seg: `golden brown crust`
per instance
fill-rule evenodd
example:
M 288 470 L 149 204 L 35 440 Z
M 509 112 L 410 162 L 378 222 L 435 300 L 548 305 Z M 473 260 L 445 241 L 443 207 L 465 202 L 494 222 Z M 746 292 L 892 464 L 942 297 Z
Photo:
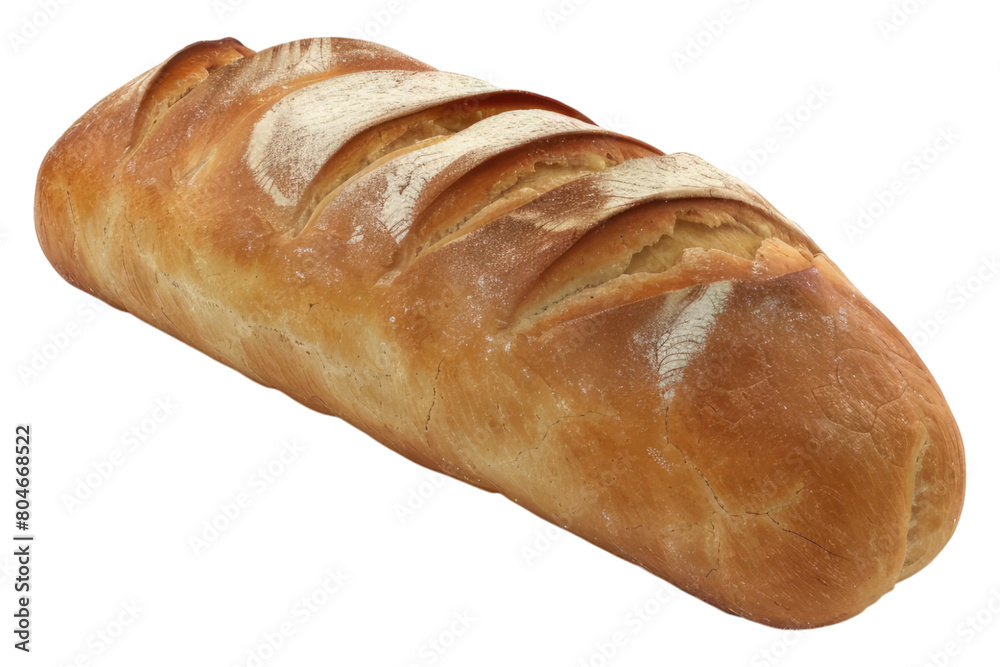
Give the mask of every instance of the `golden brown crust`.
M 99 103 L 56 143 L 40 169 L 36 199 L 37 235 L 48 259 L 68 281 L 315 409 L 344 418 L 395 451 L 423 465 L 508 497 L 529 510 L 735 614 L 780 627 L 815 627 L 852 617 L 932 559 L 952 535 L 964 500 L 964 461 L 960 435 L 939 389 L 911 346 L 799 229 L 750 188 L 688 154 L 665 155 L 645 143 L 601 129 L 555 100 L 446 73 L 387 48 L 355 40 L 307 39 L 255 53 L 232 40 L 192 45 Z

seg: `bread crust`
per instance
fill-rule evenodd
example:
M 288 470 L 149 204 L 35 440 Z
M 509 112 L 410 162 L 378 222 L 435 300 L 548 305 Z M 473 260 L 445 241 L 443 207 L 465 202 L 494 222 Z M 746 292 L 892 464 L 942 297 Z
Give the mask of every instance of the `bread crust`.
M 41 165 L 36 196 L 36 230 L 45 255 L 67 281 L 314 409 L 341 418 L 413 461 L 509 499 L 730 613 L 782 628 L 811 628 L 851 618 L 933 559 L 955 530 L 964 499 L 964 457 L 960 434 L 942 393 L 910 344 L 798 227 L 750 188 L 689 154 L 668 155 L 640 141 L 598 128 L 578 112 L 548 98 L 440 71 L 383 46 L 347 39 L 304 39 L 256 53 L 229 39 L 192 45 L 102 100 L 62 136 Z

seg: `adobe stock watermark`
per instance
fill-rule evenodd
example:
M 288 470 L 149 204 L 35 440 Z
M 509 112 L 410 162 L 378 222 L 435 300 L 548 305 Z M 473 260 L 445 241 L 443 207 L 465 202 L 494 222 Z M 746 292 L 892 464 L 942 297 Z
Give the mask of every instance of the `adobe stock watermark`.
M 412 518 L 431 500 L 437 496 L 438 492 L 448 484 L 449 478 L 442 474 L 426 470 L 422 474 L 423 479 L 408 489 L 403 500 L 396 502 L 392 508 L 401 525 L 405 525 Z
M 146 610 L 137 602 L 132 600 L 121 602 L 118 610 L 111 615 L 110 619 L 101 625 L 98 629 L 87 636 L 84 649 L 76 653 L 71 660 L 60 663 L 60 667 L 91 667 L 96 664 L 95 659 L 101 657 L 117 643 L 121 638 L 136 622 Z
M 225 20 L 229 14 L 232 14 L 245 4 L 247 0 L 212 0 L 212 8 L 219 20 Z
M 72 491 L 62 493 L 61 499 L 66 510 L 71 515 L 82 506 L 100 488 L 146 443 L 151 439 L 160 428 L 165 423 L 174 415 L 179 406 L 170 398 L 159 398 L 154 401 L 154 406 L 145 417 L 121 433 L 119 440 L 119 445 L 106 456 L 92 463 L 88 472 L 76 478 Z
M 423 642 L 417 649 L 417 660 L 408 663 L 407 667 L 427 667 L 435 664 L 459 642 L 468 632 L 476 624 L 477 620 L 468 609 L 453 614 L 452 618 L 444 628 Z
M 8 31 L 7 36 L 12 51 L 16 54 L 50 24 L 61 11 L 64 6 L 69 4 L 70 0 L 36 0 L 35 9 L 19 18 L 17 29 Z
M 876 25 L 883 39 L 887 41 L 897 33 L 910 22 L 929 1 L 930 0 L 904 0 L 901 2 L 897 2 L 893 4 L 887 16 L 878 19 Z
M 944 304 L 934 309 L 929 317 L 920 320 L 908 338 L 916 350 L 923 349 L 954 319 L 955 315 L 968 306 L 1000 272 L 1000 265 L 996 252 L 991 255 L 982 257 L 975 270 L 946 293 Z
M 618 114 L 613 113 L 611 114 L 606 114 L 596 119 L 598 126 L 619 134 L 627 134 L 631 126 L 628 120 Z
M 717 42 L 737 20 L 751 8 L 752 0 L 730 0 L 730 6 L 726 6 L 711 17 L 702 21 L 701 27 L 689 35 L 683 47 L 672 51 L 672 58 L 677 71 L 682 74 L 716 44 Z
M 920 667 L 947 667 L 992 624 L 1000 614 L 1000 588 L 994 588 L 989 591 L 989 598 L 980 608 L 968 614 L 956 625 L 952 637 L 939 648 L 926 653 L 927 659 Z
M 543 527 L 536 529 L 532 537 L 526 543 L 521 546 L 520 551 L 525 562 L 528 566 L 532 566 L 548 552 L 567 532 L 554 525 L 548 524 Z
M 510 87 L 503 81 L 501 76 L 491 71 L 483 71 L 476 73 L 471 72 L 467 75 L 479 79 L 486 82 L 495 87 L 500 88 L 508 88 Z
M 676 589 L 670 589 L 665 583 L 658 586 L 655 592 L 645 600 L 628 611 L 624 616 L 620 626 L 612 632 L 603 640 L 596 642 L 590 654 L 584 658 L 579 659 L 577 667 L 605 667 L 637 636 L 669 605 L 676 595 Z
M 825 107 L 834 96 L 834 92 L 825 84 L 812 85 L 801 103 L 788 110 L 774 122 L 772 135 L 758 145 L 745 151 L 745 158 L 731 173 L 746 181 L 756 174 L 813 119 L 819 111 Z
M 244 488 L 229 499 L 219 504 L 216 512 L 210 517 L 203 520 L 200 529 L 188 537 L 188 543 L 195 556 L 200 556 L 240 519 L 253 504 L 256 499 L 268 491 L 287 471 L 290 466 L 297 461 L 305 450 L 294 438 L 283 442 L 278 454 L 264 464 L 256 468 L 247 478 Z
M 551 31 L 556 31 L 573 16 L 577 12 L 579 8 L 586 4 L 590 0 L 560 0 L 558 3 L 551 6 L 544 11 L 544 16 L 548 24 Z
M 70 346 L 97 318 L 99 314 L 104 312 L 111 307 L 95 300 L 89 299 L 78 304 L 74 311 L 74 315 L 60 327 L 48 333 L 40 344 L 29 352 L 26 358 L 15 368 L 24 386 L 27 386 L 49 368 Z
M 415 0 L 390 0 L 381 7 L 370 11 L 369 18 L 362 24 L 356 25 L 354 35 L 357 39 L 370 40 L 378 38 L 384 30 L 388 28 L 399 15 L 403 13 L 410 6 L 415 3 Z
M 779 638 L 775 640 L 768 646 L 762 649 L 753 655 L 750 662 L 750 667 L 776 667 L 790 652 L 800 641 L 802 632 L 795 630 L 787 630 L 782 632 Z
M 325 570 L 322 581 L 313 589 L 296 600 L 291 606 L 286 616 L 270 630 L 261 633 L 255 644 L 246 650 L 244 657 L 234 663 L 234 667 L 261 667 L 274 657 L 296 634 L 301 628 L 307 624 L 337 596 L 351 579 L 342 567 L 332 567 Z
M 898 175 L 887 186 L 875 190 L 868 202 L 858 207 L 855 219 L 843 226 L 850 243 L 853 244 L 887 214 L 909 191 L 911 187 L 917 183 L 954 147 L 962 136 L 950 125 L 938 129 L 933 140 L 923 148 L 909 156 L 902 164 Z

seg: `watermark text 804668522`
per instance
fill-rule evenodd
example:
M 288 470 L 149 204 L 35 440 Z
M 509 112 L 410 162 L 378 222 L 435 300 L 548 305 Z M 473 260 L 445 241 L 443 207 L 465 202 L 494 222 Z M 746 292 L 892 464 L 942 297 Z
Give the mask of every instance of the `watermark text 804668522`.
M 30 595 L 31 581 L 32 536 L 25 534 L 29 530 L 31 517 L 30 508 L 31 425 L 18 425 L 15 430 L 15 509 L 14 513 L 15 527 L 18 532 L 14 535 L 14 553 L 17 569 L 13 580 L 16 600 L 16 610 L 14 614 L 14 624 L 15 648 L 26 652 L 30 651 L 31 629 Z

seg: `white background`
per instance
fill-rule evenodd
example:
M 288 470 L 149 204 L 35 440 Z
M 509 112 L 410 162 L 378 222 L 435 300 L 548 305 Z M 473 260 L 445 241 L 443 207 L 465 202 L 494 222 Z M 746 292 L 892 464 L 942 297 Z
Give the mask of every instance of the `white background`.
M 893 15 L 893 0 L 653 2 L 618 0 L 480 3 L 438 0 L 336 2 L 175 0 L 169 3 L 99 0 L 7 0 L 3 6 L 0 261 L 2 438 L 12 443 L 15 423 L 33 426 L 33 653 L 12 650 L 12 547 L 1 547 L 0 665 L 253 665 L 264 639 L 287 621 L 294 632 L 264 665 L 788 665 L 994 665 L 1000 646 L 1000 584 L 997 514 L 997 339 L 999 280 L 985 267 L 1000 249 L 1000 227 L 993 198 L 996 185 L 1000 6 L 986 1 L 904 3 L 909 13 Z M 34 239 L 32 204 L 35 174 L 45 152 L 66 128 L 100 98 L 191 42 L 233 35 L 254 50 L 310 36 L 368 36 L 443 69 L 550 95 L 606 124 L 668 151 L 690 151 L 741 175 L 809 233 L 871 300 L 912 340 L 941 385 L 963 431 L 968 457 L 968 496 L 957 534 L 935 562 L 858 617 L 833 627 L 792 634 L 733 617 L 678 591 L 664 603 L 657 578 L 567 534 L 535 543 L 547 524 L 504 499 L 449 480 L 432 484 L 424 471 L 343 424 L 268 390 L 122 312 L 92 312 L 92 301 L 57 277 Z M 198 556 L 188 541 L 243 491 L 253 502 Z M 0 460 L 0 540 L 11 544 L 13 502 L 11 445 Z M 250 478 L 294 439 L 304 450 L 260 493 Z M 65 501 L 117 449 L 124 459 L 90 496 L 70 509 Z M 307 618 L 294 607 L 339 569 L 349 579 Z M 70 324 L 79 328 L 34 377 L 22 377 L 23 369 Z M 881 212 L 877 196 L 899 178 L 906 191 Z M 880 213 L 861 234 L 848 235 L 861 207 Z M 598 649 L 618 631 L 627 639 L 609 660 Z M 415 493 L 427 498 L 404 522 L 397 511 Z M 121 439 L 132 427 L 149 432 L 134 451 Z M 158 400 L 177 405 L 161 424 L 152 421 Z M 911 157 L 929 150 L 934 163 L 914 172 Z M 933 148 L 936 135 L 957 134 L 943 152 Z M 938 310 L 947 321 L 936 329 L 925 326 Z M 633 611 L 645 604 L 651 611 L 643 621 Z

